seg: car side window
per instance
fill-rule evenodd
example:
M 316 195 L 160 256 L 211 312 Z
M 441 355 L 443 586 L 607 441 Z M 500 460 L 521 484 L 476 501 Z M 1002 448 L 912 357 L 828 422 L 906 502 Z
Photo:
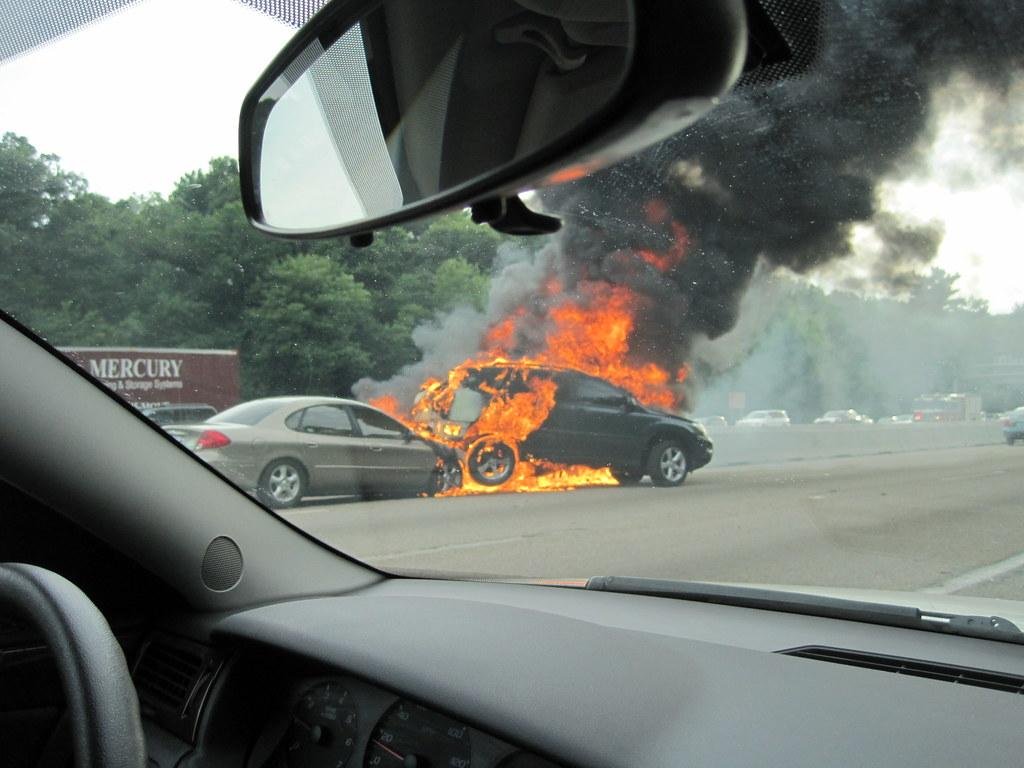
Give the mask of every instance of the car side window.
M 316 405 L 305 409 L 302 413 L 300 425 L 300 431 L 307 433 L 340 436 L 349 436 L 354 433 L 352 421 L 348 413 L 343 407 L 331 405 Z
M 586 377 L 579 377 L 575 382 L 573 395 L 575 400 L 599 404 L 610 404 L 624 401 L 626 396 L 624 392 L 602 381 Z
M 366 437 L 378 437 L 400 439 L 404 439 L 408 431 L 405 427 L 395 420 L 379 412 L 366 408 L 353 407 L 352 409 L 362 435 Z

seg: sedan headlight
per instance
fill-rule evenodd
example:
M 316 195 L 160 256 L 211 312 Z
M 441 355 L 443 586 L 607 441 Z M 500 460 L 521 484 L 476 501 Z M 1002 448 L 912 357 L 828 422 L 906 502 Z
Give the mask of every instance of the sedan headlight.
M 442 425 L 441 430 L 444 435 L 449 437 L 456 438 L 460 437 L 463 432 L 463 425 L 456 422 L 444 422 Z

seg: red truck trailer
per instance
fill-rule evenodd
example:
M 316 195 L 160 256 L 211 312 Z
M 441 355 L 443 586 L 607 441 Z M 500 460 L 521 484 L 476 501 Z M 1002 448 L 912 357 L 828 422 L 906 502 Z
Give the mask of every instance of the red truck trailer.
M 239 358 L 237 350 L 118 347 L 65 347 L 59 349 L 87 371 L 138 408 L 183 404 L 207 404 L 219 411 L 237 403 L 240 398 Z

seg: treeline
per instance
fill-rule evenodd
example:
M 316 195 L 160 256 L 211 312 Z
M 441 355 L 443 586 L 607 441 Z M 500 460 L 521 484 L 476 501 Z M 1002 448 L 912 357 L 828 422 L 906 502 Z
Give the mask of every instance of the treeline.
M 696 367 L 706 386 L 695 398 L 698 412 L 737 416 L 739 411 L 768 408 L 785 408 L 796 421 L 807 422 L 828 410 L 852 408 L 876 418 L 911 412 L 915 398 L 926 393 L 972 392 L 981 395 L 984 409 L 997 413 L 1024 404 L 1024 304 L 1009 314 L 991 314 L 985 302 L 957 295 L 958 276 L 935 269 L 903 298 L 867 297 L 843 291 L 827 292 L 821 288 L 780 274 L 754 286 L 745 300 L 747 319 L 758 318 L 751 329 L 742 327 L 705 348 L 705 360 Z M 741 408 L 733 408 L 739 392 L 744 396 Z
M 379 234 L 372 250 L 353 249 L 345 240 L 279 241 L 259 234 L 246 223 L 239 198 L 237 162 L 229 158 L 214 158 L 207 169 L 184 175 L 167 198 L 155 195 L 113 202 L 88 190 L 85 180 L 62 170 L 56 157 L 41 154 L 24 138 L 8 133 L 0 141 L 0 306 L 55 345 L 135 346 L 240 348 L 244 397 L 292 393 L 343 393 L 362 376 L 386 377 L 418 356 L 410 338 L 412 329 L 429 317 L 462 304 L 482 307 L 500 235 L 458 213 L 417 227 L 395 227 Z
M 41 154 L 24 138 L 7 133 L 0 141 L 0 306 L 56 345 L 239 348 L 242 358 L 243 398 L 292 393 L 346 394 L 353 383 L 366 375 L 383 380 L 418 357 L 411 331 L 423 321 L 463 304 L 483 308 L 494 261 L 504 237 L 460 214 L 379 232 L 372 249 L 354 249 L 345 240 L 281 241 L 261 235 L 247 224 L 239 201 L 237 164 L 230 158 L 214 158 L 207 169 L 186 174 L 167 198 L 155 195 L 113 202 L 88 190 L 85 180 L 62 170 L 56 157 Z M 824 291 L 803 281 L 774 276 L 755 285 L 745 299 L 738 330 L 696 349 L 693 404 L 697 413 L 735 415 L 730 394 L 744 393 L 744 409 L 785 408 L 798 420 L 809 420 L 829 409 L 854 407 L 875 417 L 906 412 L 919 393 L 964 390 L 981 392 L 986 410 L 1002 410 L 1024 403 L 1021 375 L 985 377 L 985 367 L 1002 360 L 1024 363 L 1024 310 L 993 316 L 983 302 L 957 298 L 956 276 L 935 271 L 901 301 Z M 543 243 L 519 238 L 516 249 Z

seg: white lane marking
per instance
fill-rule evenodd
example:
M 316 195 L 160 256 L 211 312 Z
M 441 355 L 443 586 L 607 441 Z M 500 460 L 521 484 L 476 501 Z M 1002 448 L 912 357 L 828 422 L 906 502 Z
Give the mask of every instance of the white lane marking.
M 458 550 L 471 549 L 516 542 L 531 538 L 528 536 L 516 536 L 510 537 L 452 544 L 420 549 L 409 550 L 377 555 L 366 555 L 360 557 L 372 563 L 384 560 L 391 560 L 413 556 Z
M 1019 569 L 1024 568 L 1024 551 L 1001 561 L 966 572 L 935 586 L 920 590 L 925 593 L 936 594 L 952 594 L 998 578 Z

